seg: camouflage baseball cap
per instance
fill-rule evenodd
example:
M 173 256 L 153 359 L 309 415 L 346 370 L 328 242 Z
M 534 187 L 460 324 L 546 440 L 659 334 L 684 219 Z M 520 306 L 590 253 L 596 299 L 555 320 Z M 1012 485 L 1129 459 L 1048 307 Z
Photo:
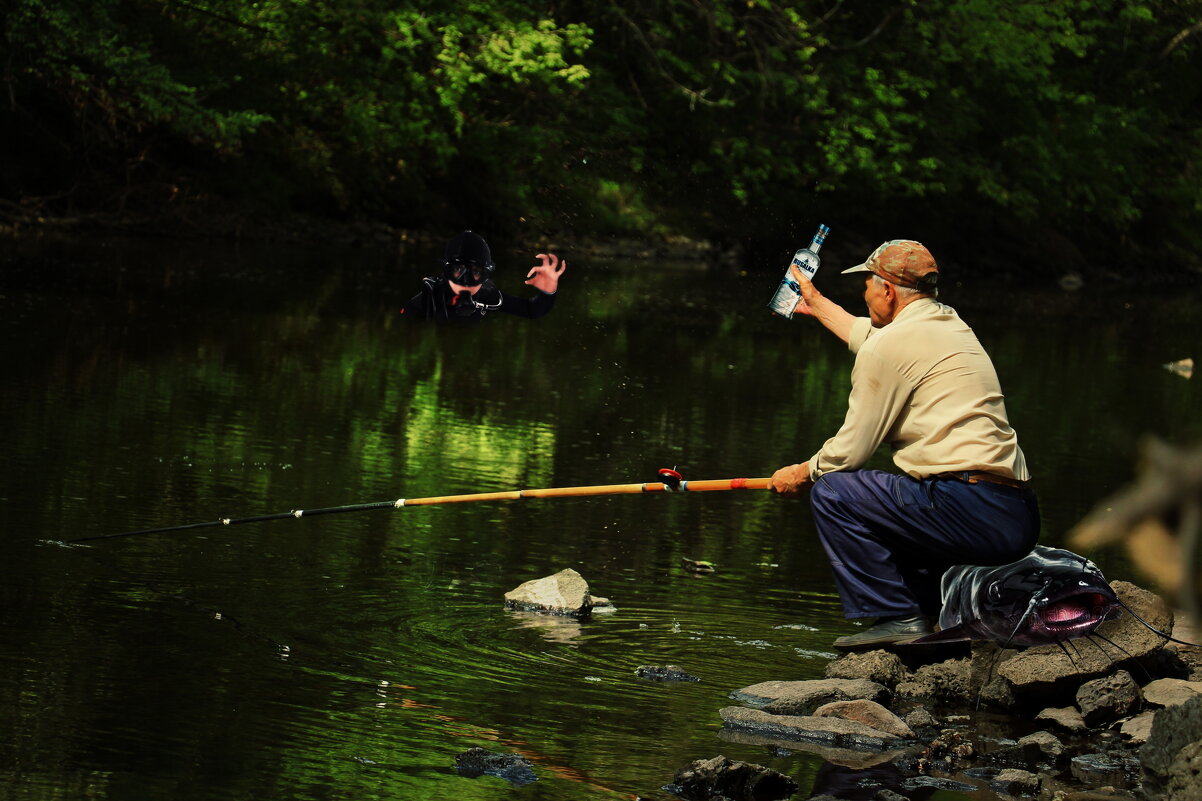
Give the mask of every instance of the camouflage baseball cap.
M 921 243 L 910 240 L 892 240 L 882 244 L 861 264 L 843 271 L 843 273 L 870 272 L 898 286 L 930 291 L 935 289 L 938 278 L 938 266 L 930 252 Z

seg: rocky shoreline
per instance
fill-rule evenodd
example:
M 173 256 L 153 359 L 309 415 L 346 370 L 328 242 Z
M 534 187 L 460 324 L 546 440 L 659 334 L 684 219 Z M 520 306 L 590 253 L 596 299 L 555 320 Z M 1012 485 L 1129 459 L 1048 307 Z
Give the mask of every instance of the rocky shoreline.
M 1129 611 L 1101 625 L 1091 638 L 1015 651 L 991 642 L 935 643 L 848 654 L 827 664 L 824 679 L 762 682 L 730 692 L 734 704 L 720 709 L 722 741 L 763 747 L 772 755 L 806 751 L 825 760 L 809 798 L 840 797 L 900 801 L 904 795 L 941 789 L 1063 801 L 1202 799 L 1202 648 L 1170 641 L 1150 629 L 1174 633 L 1174 614 L 1158 595 L 1125 581 L 1110 584 Z M 730 760 L 721 754 L 683 767 L 663 790 L 689 801 L 765 801 L 792 796 L 798 789 L 792 778 L 755 764 Z M 530 612 L 582 617 L 609 602 L 592 596 L 581 574 L 569 569 L 505 593 L 506 606 Z M 653 680 L 697 680 L 678 666 L 639 666 L 636 675 Z M 1196 635 L 1178 626 L 1177 638 L 1196 641 Z
M 1165 641 L 1129 614 L 1101 626 L 1095 639 L 1015 651 L 985 641 L 959 645 L 961 653 L 949 656 L 946 646 L 916 646 L 846 655 L 828 664 L 825 679 L 806 681 L 768 681 L 733 691 L 729 696 L 739 704 L 720 709 L 725 740 L 770 748 L 807 751 L 826 759 L 833 797 L 843 782 L 855 777 L 859 787 L 879 785 L 878 800 L 924 787 L 968 792 L 986 788 L 1003 795 L 1057 799 L 1181 799 L 1202 797 L 1202 649 Z M 1112 584 L 1120 599 L 1154 628 L 1172 631 L 1173 615 L 1157 595 L 1121 580 Z M 698 762 L 680 772 L 671 790 L 686 799 L 713 798 L 698 782 Z M 811 798 L 826 796 L 823 786 L 815 786 Z

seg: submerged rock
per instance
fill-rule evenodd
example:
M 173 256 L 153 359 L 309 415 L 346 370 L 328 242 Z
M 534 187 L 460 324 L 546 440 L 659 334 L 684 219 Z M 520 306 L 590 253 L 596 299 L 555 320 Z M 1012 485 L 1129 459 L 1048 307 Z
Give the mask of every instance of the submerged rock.
M 658 666 L 644 665 L 638 667 L 635 672 L 639 677 L 657 681 L 674 682 L 697 682 L 701 679 L 684 671 L 680 666 L 674 665 Z
M 1041 787 L 1041 779 L 1035 774 L 1027 771 L 1016 769 L 1008 769 L 1002 771 L 995 776 L 990 783 L 991 787 L 1000 792 L 1010 795 L 1036 795 Z
M 708 801 L 715 798 L 725 798 L 731 801 L 775 801 L 789 797 L 799 790 L 797 783 L 789 776 L 759 765 L 729 759 L 721 754 L 709 760 L 698 760 L 676 773 L 673 784 L 663 789 L 690 801 Z
M 488 775 L 503 779 L 516 786 L 521 786 L 537 781 L 538 777 L 534 772 L 530 762 L 519 755 L 504 753 L 494 753 L 479 747 L 474 747 L 456 756 L 456 770 L 460 775 L 470 778 L 476 778 L 483 775 Z
M 550 576 L 525 582 L 503 596 L 507 607 L 525 611 L 582 617 L 588 615 L 591 611 L 593 604 L 588 585 L 584 578 L 574 569 L 568 568 Z

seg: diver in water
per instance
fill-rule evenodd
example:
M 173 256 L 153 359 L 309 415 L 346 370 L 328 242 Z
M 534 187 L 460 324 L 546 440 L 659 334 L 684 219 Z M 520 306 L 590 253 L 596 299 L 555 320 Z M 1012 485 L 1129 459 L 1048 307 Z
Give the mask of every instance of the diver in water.
M 553 307 L 559 279 L 567 264 L 552 253 L 536 254 L 540 262 L 528 272 L 525 282 L 539 291 L 533 298 L 520 298 L 503 292 L 492 283 L 491 276 L 495 268 L 488 245 L 484 239 L 472 231 L 464 231 L 449 241 L 441 265 L 441 274 L 424 278 L 422 290 L 405 304 L 400 313 L 416 318 L 447 322 L 477 323 L 491 312 L 497 311 L 533 319 L 546 315 Z

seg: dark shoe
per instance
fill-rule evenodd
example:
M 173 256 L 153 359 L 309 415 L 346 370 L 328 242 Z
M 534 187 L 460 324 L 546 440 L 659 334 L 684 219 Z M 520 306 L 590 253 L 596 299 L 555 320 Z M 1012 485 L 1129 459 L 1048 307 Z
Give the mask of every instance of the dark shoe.
M 874 625 L 862 632 L 836 639 L 833 644 L 834 648 L 844 651 L 856 651 L 880 648 L 893 644 L 903 644 L 934 632 L 927 618 L 920 616 L 907 616 L 905 617 L 879 618 Z

